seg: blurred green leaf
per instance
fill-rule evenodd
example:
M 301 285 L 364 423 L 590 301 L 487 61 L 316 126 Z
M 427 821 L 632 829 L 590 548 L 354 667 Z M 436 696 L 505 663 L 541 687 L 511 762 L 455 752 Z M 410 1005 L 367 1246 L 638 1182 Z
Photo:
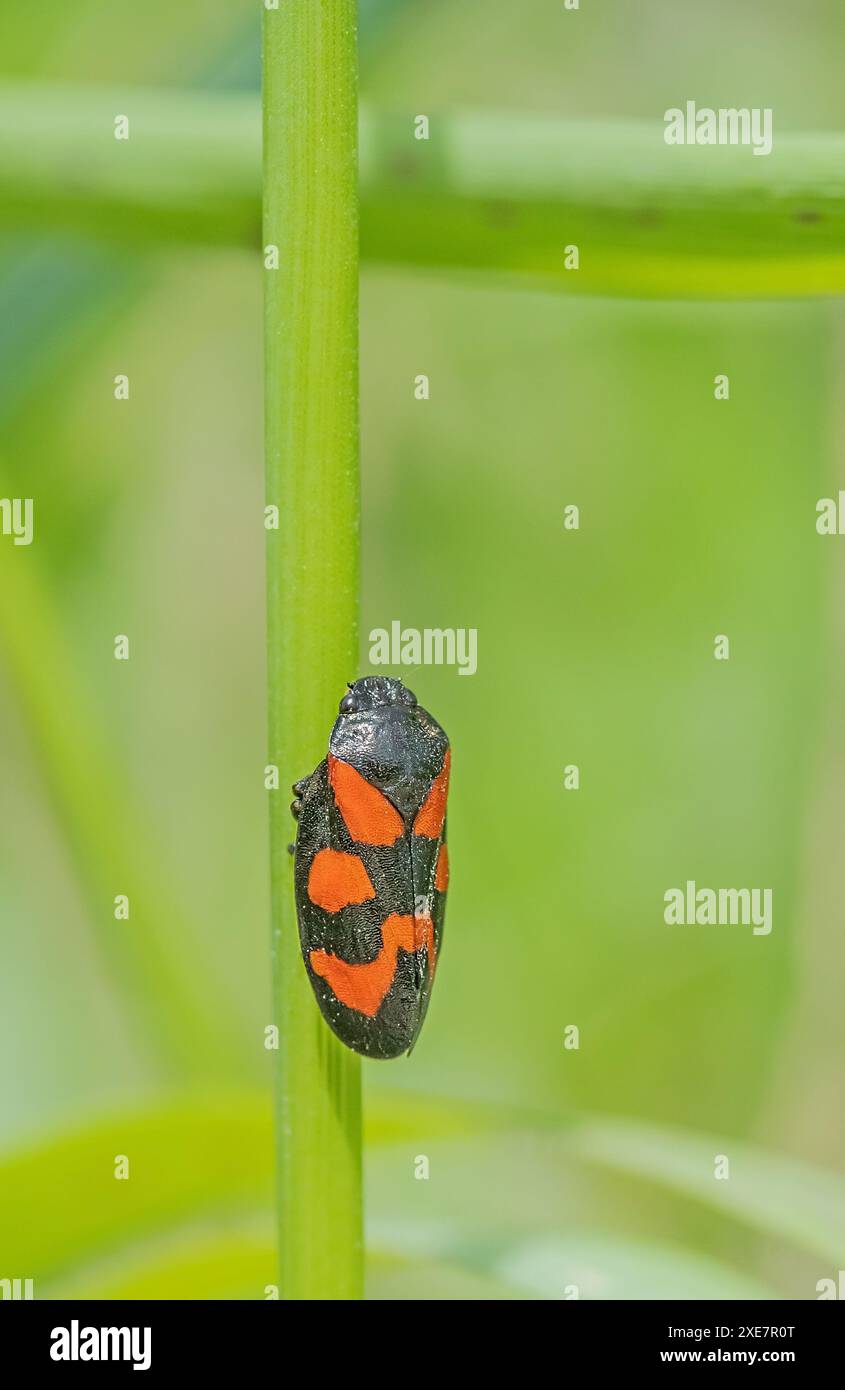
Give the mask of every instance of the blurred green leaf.
M 595 1120 L 575 1127 L 566 1142 L 566 1149 L 580 1158 L 680 1193 L 770 1235 L 783 1237 L 840 1267 L 845 1263 L 845 1175 L 821 1170 L 797 1159 L 777 1155 L 740 1141 L 617 1120 Z M 715 1155 L 728 1156 L 731 1176 L 723 1180 L 714 1178 Z
M 249 1092 L 164 1103 L 120 1116 L 105 1117 L 21 1150 L 0 1162 L 0 1223 L 3 1268 L 26 1270 L 44 1292 L 82 1266 L 112 1257 L 126 1246 L 214 1216 L 217 1221 L 271 1209 L 273 1160 L 270 1099 Z M 129 1178 L 115 1179 L 115 1159 L 121 1154 L 129 1159 Z
M 399 1254 L 367 1249 L 366 1298 L 378 1301 L 442 1301 L 447 1300 L 494 1301 L 527 1298 L 527 1294 L 496 1279 L 493 1274 L 427 1257 L 404 1258 Z
M 273 1148 L 270 1100 L 259 1092 L 193 1096 L 92 1122 L 89 1126 L 32 1145 L 0 1161 L 0 1255 L 4 1267 L 34 1278 L 40 1297 L 264 1297 L 264 1286 L 275 1282 L 271 1228 Z M 570 1232 L 534 1230 L 516 1188 L 508 1202 L 508 1230 L 486 1209 L 485 1229 L 461 1218 L 459 1193 L 453 1215 L 397 1222 L 388 1209 L 368 1222 L 368 1247 L 375 1252 L 370 1291 L 390 1289 L 394 1270 L 398 1296 L 430 1296 L 411 1290 L 478 1286 L 479 1296 L 564 1298 L 567 1285 L 578 1285 L 581 1298 L 762 1298 L 773 1295 L 762 1283 L 697 1250 L 577 1224 Z M 744 1145 L 602 1119 L 589 1119 L 562 1131 L 543 1128 L 559 1155 L 620 1170 L 713 1206 L 723 1214 L 840 1261 L 845 1181 L 801 1163 Z M 444 1099 L 377 1093 L 367 1107 L 369 1140 L 374 1146 L 437 1143 L 476 1133 L 481 1141 L 471 1165 L 484 1164 L 485 1134 L 496 1129 L 496 1111 Z M 718 1151 L 732 1156 L 731 1181 L 714 1181 L 711 1162 Z M 129 1158 L 129 1179 L 116 1180 L 113 1167 L 119 1154 Z M 511 1130 L 514 1115 L 504 1112 L 498 1117 L 501 1130 Z
M 772 1298 L 771 1290 L 755 1279 L 749 1279 L 715 1260 L 678 1247 L 591 1232 L 576 1232 L 566 1237 L 548 1236 L 525 1241 L 500 1254 L 492 1269 L 503 1282 L 541 1298 L 562 1298 L 567 1287 L 574 1286 L 582 1298 Z
M 30 1145 L 0 1160 L 0 1249 L 5 1267 L 32 1269 L 39 1280 L 50 1281 L 82 1265 L 108 1259 L 129 1243 L 146 1242 L 184 1224 L 196 1224 L 213 1215 L 216 1221 L 269 1210 L 272 1202 L 273 1134 L 270 1098 L 256 1092 L 184 1097 L 121 1115 L 101 1117 L 83 1128 L 69 1130 Z M 449 1135 L 474 1131 L 472 1110 L 426 1098 L 416 1106 L 405 1098 L 378 1097 L 368 1106 L 366 1132 L 370 1143 L 392 1142 L 421 1133 Z M 120 1153 L 130 1157 L 130 1177 L 125 1182 L 114 1178 L 114 1159 Z
M 404 1225 L 392 1232 L 390 1223 L 385 1221 L 368 1234 L 379 1251 L 393 1249 L 423 1262 L 435 1260 L 444 1268 L 471 1271 L 509 1292 L 503 1296 L 548 1299 L 761 1299 L 774 1297 L 772 1290 L 759 1281 L 743 1275 L 719 1261 L 677 1246 L 580 1228 L 569 1234 L 532 1235 L 523 1240 L 480 1243 L 462 1241 L 457 1233 L 420 1224 L 418 1230 Z
M 269 1207 L 263 1218 L 245 1222 L 227 1221 L 223 1217 L 205 1227 L 200 1225 L 152 1239 L 133 1241 L 113 1256 L 62 1275 L 50 1286 L 49 1297 L 75 1299 L 216 1299 L 264 1299 L 266 1287 L 277 1284 L 277 1255 Z
M 574 1231 L 570 1236 L 530 1239 L 498 1254 L 492 1272 L 507 1284 L 536 1297 L 561 1299 L 568 1287 L 575 1286 L 581 1299 L 610 1299 L 626 1300 L 649 1299 L 764 1299 L 774 1297 L 771 1290 L 757 1280 L 745 1276 L 718 1261 L 677 1246 L 613 1236 L 589 1231 Z

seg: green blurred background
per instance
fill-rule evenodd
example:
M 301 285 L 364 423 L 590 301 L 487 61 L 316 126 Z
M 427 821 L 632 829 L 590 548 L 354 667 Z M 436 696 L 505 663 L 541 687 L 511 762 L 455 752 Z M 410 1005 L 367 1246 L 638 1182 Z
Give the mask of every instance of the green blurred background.
M 362 281 L 363 673 L 371 627 L 477 627 L 480 667 L 471 679 L 445 668 L 400 671 L 449 732 L 454 750 L 446 952 L 425 1031 L 410 1060 L 365 1066 L 370 1295 L 381 1298 L 816 1297 L 816 1284 L 845 1265 L 845 1188 L 840 1097 L 842 940 L 838 832 L 843 813 L 843 572 L 836 541 L 815 535 L 815 500 L 840 486 L 843 315 L 835 302 L 694 304 L 576 299 L 481 279 L 365 266 Z M 269 925 L 266 822 L 260 260 L 245 250 L 129 249 L 57 235 L 47 225 L 0 239 L 0 495 L 35 497 L 36 544 L 0 547 L 0 1029 L 0 1277 L 34 1277 L 37 1296 L 263 1297 L 272 1282 Z M 477 0 L 362 0 L 361 91 L 372 104 L 413 114 L 470 106 L 590 118 L 653 118 L 681 103 L 773 106 L 777 131 L 841 129 L 844 14 L 838 0 L 658 3 Z M 257 91 L 260 7 L 253 0 L 113 1 L 5 5 L 0 20 L 3 77 L 106 86 Z M 663 892 L 691 877 L 704 886 L 772 886 L 775 930 L 664 926 Z M 131 661 L 112 660 L 114 634 L 131 634 Z M 113 895 L 130 894 L 130 922 L 113 920 Z M 731 636 L 731 661 L 713 661 L 715 634 Z M 114 1155 L 130 1155 L 131 1181 L 114 1182 Z M 713 377 L 730 375 L 731 402 L 714 401 Z M 581 531 L 563 530 L 565 505 L 581 506 Z M 431 401 L 414 400 L 414 376 L 430 375 Z M 130 375 L 130 401 L 114 401 L 115 374 Z M 580 767 L 581 790 L 564 790 L 563 768 Z M 731 1179 L 714 1179 L 715 1155 L 730 1157 Z M 418 1154 L 430 1158 L 429 1181 L 414 1178 Z M 563 1047 L 569 1024 L 580 1028 L 580 1049 Z

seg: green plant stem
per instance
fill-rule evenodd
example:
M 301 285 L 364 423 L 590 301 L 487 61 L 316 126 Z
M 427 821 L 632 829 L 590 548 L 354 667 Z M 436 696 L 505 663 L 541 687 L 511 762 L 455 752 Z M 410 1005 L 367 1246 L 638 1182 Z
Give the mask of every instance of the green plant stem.
M 769 157 L 756 157 L 748 147 L 666 147 L 662 123 L 564 121 L 539 117 L 466 111 L 432 123 L 429 142 L 408 139 L 407 121 L 366 115 L 362 129 L 362 241 L 367 257 L 376 261 L 487 271 L 567 292 L 650 298 L 754 298 L 838 293 L 845 290 L 845 138 L 839 135 L 781 136 Z M 567 270 L 564 250 L 573 244 L 580 249 L 580 268 Z
M 492 272 L 568 292 L 649 297 L 780 298 L 845 292 L 845 135 L 828 133 L 779 134 L 769 156 L 757 157 L 744 147 L 666 147 L 661 123 L 568 121 L 509 113 L 462 111 L 431 117 L 431 139 L 415 141 L 411 117 L 364 110 L 361 125 L 361 240 L 364 259 L 389 264 Z M 36 84 L 0 85 L 0 227 L 76 231 L 139 246 L 201 245 L 255 248 L 259 238 L 260 138 L 257 105 L 250 95 L 57 88 Z M 112 139 L 112 121 L 119 112 L 131 115 L 131 137 L 125 143 Z M 564 247 L 574 243 L 582 250 L 580 270 L 564 269 Z
M 276 1073 L 281 1297 L 291 1299 L 352 1299 L 362 1296 L 361 1122 L 359 1059 L 339 1044 L 321 1018 L 301 959 L 293 897 L 293 864 L 286 847 L 294 835 L 287 788 L 324 758 L 328 732 L 347 682 L 357 675 L 357 624 L 359 579 L 357 83 L 355 0 L 285 0 L 278 10 L 264 13 L 264 244 L 279 246 L 279 269 L 265 269 L 266 501 L 279 507 L 280 529 L 268 531 L 268 656 L 270 756 L 280 769 L 281 789 L 271 794 L 271 853 L 275 1014 L 281 1039 Z
M 261 117 L 256 99 L 236 94 L 9 83 L 0 86 L 0 226 L 53 234 L 62 230 L 102 236 L 127 246 L 158 242 L 253 247 L 260 236 Z M 121 114 L 129 117 L 129 139 L 114 139 L 114 119 Z

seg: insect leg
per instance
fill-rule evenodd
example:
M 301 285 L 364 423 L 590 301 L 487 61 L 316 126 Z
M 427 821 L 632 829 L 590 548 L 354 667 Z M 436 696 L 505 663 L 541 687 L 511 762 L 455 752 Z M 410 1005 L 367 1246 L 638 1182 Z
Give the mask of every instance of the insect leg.
M 310 776 L 292 783 L 292 790 L 294 793 L 294 800 L 291 804 L 291 812 L 294 818 L 298 819 L 300 815 L 302 807 L 302 799 L 310 780 Z

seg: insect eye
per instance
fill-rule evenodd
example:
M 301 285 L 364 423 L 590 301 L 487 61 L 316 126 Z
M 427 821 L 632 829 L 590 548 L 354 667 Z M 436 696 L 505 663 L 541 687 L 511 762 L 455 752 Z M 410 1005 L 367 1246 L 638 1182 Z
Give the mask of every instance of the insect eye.
M 357 707 L 355 700 L 352 694 L 348 692 L 341 700 L 339 706 L 339 713 L 344 714 L 354 712 Z
M 412 706 L 416 706 L 418 702 L 416 696 L 413 692 L 406 688 L 405 694 L 406 702 L 407 703 Z

